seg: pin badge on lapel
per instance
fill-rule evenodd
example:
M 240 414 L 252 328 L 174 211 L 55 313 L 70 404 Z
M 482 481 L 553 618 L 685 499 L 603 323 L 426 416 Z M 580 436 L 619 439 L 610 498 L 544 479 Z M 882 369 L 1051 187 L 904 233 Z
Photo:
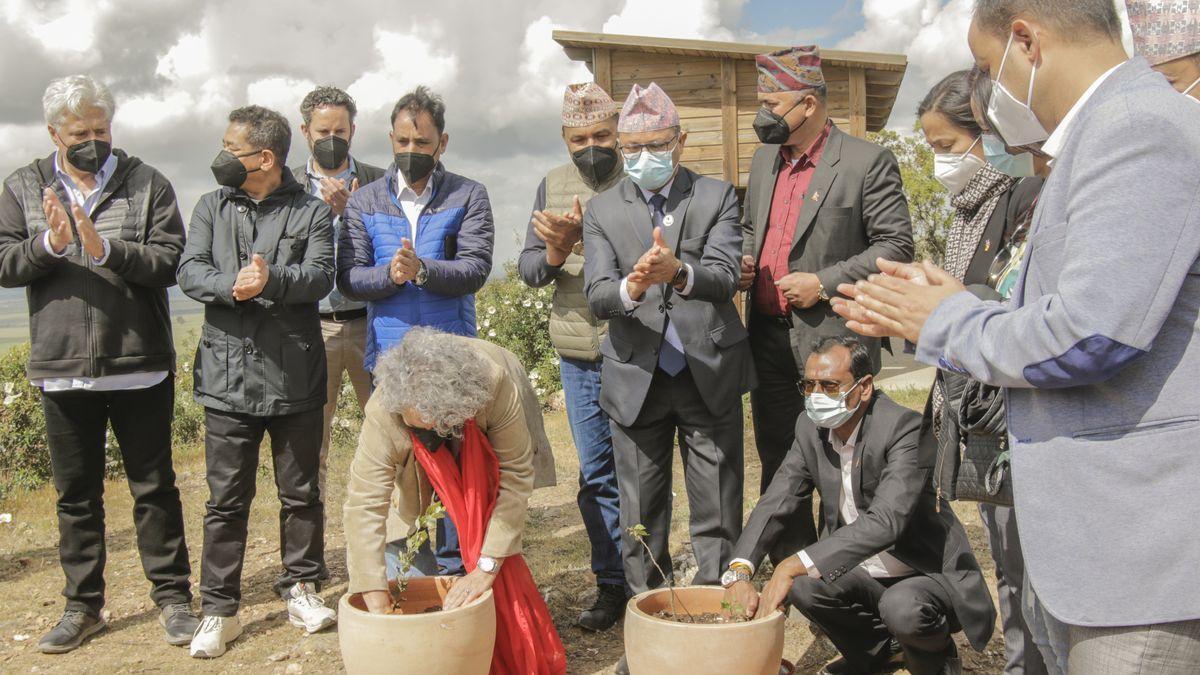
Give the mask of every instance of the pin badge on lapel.
M 985 240 L 983 250 L 985 253 L 990 251 L 991 245 L 991 244 L 990 240 Z
M 812 199 L 815 203 L 820 201 L 820 193 L 821 192 L 817 191 L 813 193 Z
M 663 225 L 666 227 L 671 227 L 675 221 L 673 215 L 669 214 L 663 218 Z

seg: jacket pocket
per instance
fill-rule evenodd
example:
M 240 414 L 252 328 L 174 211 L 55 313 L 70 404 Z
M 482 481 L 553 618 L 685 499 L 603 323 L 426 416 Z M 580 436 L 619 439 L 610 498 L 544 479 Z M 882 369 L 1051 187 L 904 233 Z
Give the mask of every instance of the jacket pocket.
M 740 320 L 729 322 L 710 331 L 710 337 L 715 344 L 721 348 L 725 348 L 730 347 L 746 339 L 749 335 Z
M 210 328 L 206 325 L 203 329 L 197 349 L 193 375 L 195 393 L 223 400 L 228 393 L 228 379 L 229 357 L 228 340 L 226 336 Z
M 283 336 L 281 359 L 282 371 L 281 378 L 282 388 L 281 395 L 285 402 L 296 402 L 306 400 L 313 397 L 324 388 L 321 382 L 324 375 L 324 360 L 320 358 L 317 350 L 323 346 L 317 344 L 317 340 L 312 337 L 301 334 L 288 334 Z
M 1101 441 L 1124 439 L 1185 430 L 1200 425 L 1200 416 L 1184 416 L 1168 419 L 1142 422 L 1136 424 L 1122 425 L 1092 429 L 1079 432 L 1072 435 L 1075 440 Z
M 293 265 L 302 262 L 307 249 L 308 237 L 304 235 L 284 235 L 280 240 L 276 264 L 287 265 Z
M 600 344 L 600 352 L 602 356 L 624 363 L 629 361 L 632 355 L 632 345 L 614 336 L 610 330 L 608 337 Z

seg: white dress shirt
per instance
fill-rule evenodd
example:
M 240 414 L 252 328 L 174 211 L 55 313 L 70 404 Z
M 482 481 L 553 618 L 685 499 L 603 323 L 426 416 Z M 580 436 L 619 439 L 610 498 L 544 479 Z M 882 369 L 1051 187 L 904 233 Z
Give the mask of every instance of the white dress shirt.
M 644 295 L 642 300 L 635 300 L 631 298 L 628 289 L 628 276 L 621 281 L 619 290 L 620 296 L 626 311 L 631 312 L 644 302 Z M 686 354 L 682 341 L 673 322 L 668 322 L 664 339 L 682 354 Z M 656 194 L 662 195 L 664 199 L 668 198 L 674 181 L 674 177 L 656 193 L 639 187 L 653 219 L 653 208 L 650 204 L 651 198 Z M 694 276 L 692 266 L 684 262 L 683 266 L 687 272 L 687 278 L 684 288 L 676 293 L 682 297 L 687 298 L 693 289 L 694 283 Z
M 427 181 L 425 187 L 420 195 L 410 188 L 407 184 L 402 173 L 397 169 L 397 186 L 402 186 L 397 197 L 403 212 L 410 225 L 414 249 L 418 232 L 418 225 L 420 216 L 431 200 L 433 195 L 432 186 L 432 177 Z
M 111 391 L 144 389 L 157 385 L 167 377 L 170 371 L 154 371 L 150 372 L 103 376 L 97 378 L 77 377 L 31 379 L 32 385 L 49 392 L 72 390 Z M 55 160 L 56 177 L 65 189 L 71 202 L 80 206 L 92 217 L 104 188 L 115 171 L 117 164 L 117 157 L 111 154 L 95 176 L 97 185 L 90 190 L 76 184 L 62 168 L 61 159 L 56 151 Z M 44 248 L 52 255 L 59 258 L 65 257 L 69 251 L 69 247 L 57 253 L 50 244 L 50 233 L 48 229 L 43 239 Z M 103 257 L 92 259 L 96 265 L 104 265 L 110 255 L 110 243 L 103 238 Z
M 1060 153 L 1067 139 L 1073 121 L 1095 92 L 1112 73 L 1123 64 L 1118 64 L 1098 77 L 1077 101 L 1063 118 L 1054 131 L 1042 146 L 1042 151 L 1054 158 Z

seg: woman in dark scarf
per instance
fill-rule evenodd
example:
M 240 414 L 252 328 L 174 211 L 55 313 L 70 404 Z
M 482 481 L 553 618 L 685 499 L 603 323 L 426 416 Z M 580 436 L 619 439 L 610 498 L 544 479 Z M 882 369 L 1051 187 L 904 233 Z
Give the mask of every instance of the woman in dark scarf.
M 925 138 L 935 154 L 935 176 L 949 192 L 954 214 L 946 245 L 944 269 L 978 294 L 990 299 L 1001 299 L 989 285 L 991 270 L 999 255 L 1008 253 L 1010 240 L 1034 205 L 1043 180 L 1033 176 L 1032 156 L 1010 153 L 999 138 L 986 132 L 985 124 L 973 114 L 972 94 L 979 78 L 966 70 L 951 74 L 932 88 L 917 110 Z M 1015 518 L 1012 507 L 980 502 L 979 507 L 995 564 L 1007 657 L 1006 672 L 1046 673 L 1039 651 L 1021 614 L 1021 595 L 1024 573 Z M 966 430 L 962 428 L 959 411 L 965 379 L 939 370 L 926 411 L 926 421 L 940 439 L 934 481 L 940 496 L 956 499 L 955 487 Z

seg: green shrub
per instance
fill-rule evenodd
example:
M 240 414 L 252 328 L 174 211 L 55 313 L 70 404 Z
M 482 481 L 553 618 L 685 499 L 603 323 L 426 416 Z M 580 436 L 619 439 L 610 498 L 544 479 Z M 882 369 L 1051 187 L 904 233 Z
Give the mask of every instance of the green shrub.
M 552 294 L 551 288 L 536 289 L 528 287 L 520 278 L 513 263 L 508 263 L 505 278 L 490 281 L 476 296 L 478 336 L 501 346 L 514 353 L 525 367 L 540 401 L 545 405 L 553 394 L 561 389 L 558 355 L 551 343 L 549 333 L 549 322 Z

